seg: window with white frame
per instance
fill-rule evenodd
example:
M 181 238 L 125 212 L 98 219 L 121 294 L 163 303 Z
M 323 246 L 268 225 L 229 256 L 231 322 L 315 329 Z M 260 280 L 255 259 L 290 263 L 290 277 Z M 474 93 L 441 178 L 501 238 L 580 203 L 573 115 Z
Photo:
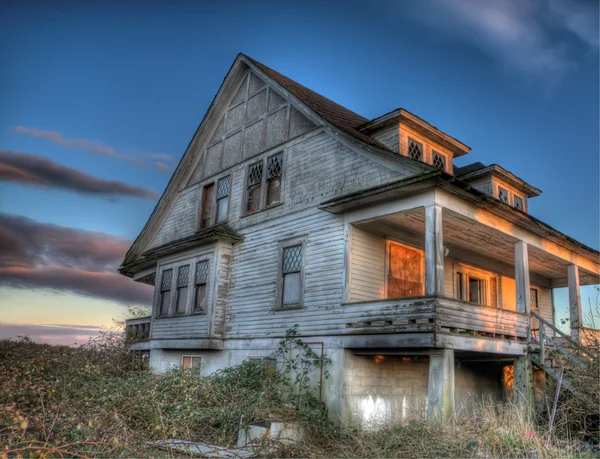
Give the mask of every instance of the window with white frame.
M 387 273 L 386 292 L 387 298 L 399 298 L 419 296 L 424 295 L 424 281 L 425 275 L 424 256 L 424 252 L 419 249 L 388 240 L 387 243 Z
M 282 202 L 283 177 L 283 152 L 279 152 L 266 158 L 251 164 L 248 166 L 246 182 L 246 202 L 245 213 L 250 214 L 265 208 L 269 208 Z
M 207 294 L 207 289 L 208 271 L 209 263 L 207 259 L 196 263 L 195 270 L 194 312 L 201 313 L 206 312 Z
M 306 239 L 303 237 L 281 242 L 280 247 L 279 277 L 277 299 L 277 308 L 283 309 L 290 308 L 299 308 L 303 307 L 303 293 L 305 254 Z
M 248 361 L 260 364 L 263 369 L 267 372 L 275 372 L 277 369 L 277 360 L 273 357 L 248 357 Z
M 455 263 L 454 267 L 455 285 L 455 298 L 477 304 L 498 307 L 498 276 L 493 273 L 484 270 L 460 263 Z
M 171 291 L 173 269 L 167 269 L 162 272 L 162 275 L 160 287 L 159 308 L 159 316 L 165 316 L 170 313 Z
M 200 223 L 200 228 L 203 229 L 228 220 L 230 187 L 231 177 L 228 175 L 212 183 L 205 185 L 203 189 Z
M 201 363 L 202 361 L 201 356 L 193 355 L 183 355 L 181 358 L 181 367 L 184 372 L 185 373 L 190 375 L 195 374 L 199 374 L 201 370 Z
M 423 144 L 409 137 L 408 140 L 408 156 L 413 159 L 421 161 L 423 160 Z
M 210 286 L 208 281 L 210 268 L 210 255 L 204 254 L 193 258 L 167 263 L 160 267 L 161 283 L 156 288 L 158 292 L 156 298 L 155 310 L 158 318 L 178 317 L 191 314 L 206 313 L 209 309 L 208 304 L 209 290 Z

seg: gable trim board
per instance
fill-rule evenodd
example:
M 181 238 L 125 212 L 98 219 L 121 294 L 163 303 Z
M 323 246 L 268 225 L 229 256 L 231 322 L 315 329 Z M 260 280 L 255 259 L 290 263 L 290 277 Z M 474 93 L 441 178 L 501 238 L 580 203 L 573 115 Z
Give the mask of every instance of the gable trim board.
M 432 166 L 392 153 L 386 147 L 370 137 L 346 126 L 335 124 L 311 108 L 307 102 L 301 100 L 281 84 L 283 76 L 240 53 L 232 65 L 181 159 L 166 188 L 146 224 L 128 251 L 119 270 L 120 273 L 131 277 L 134 273 L 131 269 L 135 261 L 152 241 L 166 217 L 174 205 L 182 184 L 188 183 L 193 172 L 203 158 L 205 149 L 221 119 L 221 115 L 229 108 L 229 102 L 243 83 L 248 68 L 287 99 L 291 105 L 316 125 L 325 127 L 328 132 L 349 148 L 373 159 L 380 161 L 387 167 L 393 167 L 394 163 L 402 165 L 417 172 L 435 170 Z M 324 100 L 345 111 L 346 115 L 352 112 L 320 96 Z M 365 119 L 354 114 L 357 122 Z M 305 88 L 294 82 L 298 87 Z M 270 76 L 264 72 L 269 72 Z M 312 94 L 317 94 L 308 90 Z

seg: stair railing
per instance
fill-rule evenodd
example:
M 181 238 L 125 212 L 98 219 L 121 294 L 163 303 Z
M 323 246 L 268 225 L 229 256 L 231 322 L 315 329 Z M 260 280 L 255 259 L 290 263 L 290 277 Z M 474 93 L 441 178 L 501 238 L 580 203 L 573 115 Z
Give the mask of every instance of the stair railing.
M 598 358 L 598 354 L 591 349 L 581 345 L 575 341 L 569 336 L 557 328 L 534 311 L 531 311 L 531 316 L 535 318 L 539 321 L 539 336 L 540 354 L 539 356 L 540 362 L 543 366 L 545 359 L 546 345 L 552 346 L 570 360 L 584 367 L 589 366 L 584 362 L 582 361 L 570 351 L 556 342 L 554 338 L 559 335 L 567 344 L 580 351 L 585 357 L 592 359 Z M 546 332 L 546 327 L 554 332 L 553 337 Z

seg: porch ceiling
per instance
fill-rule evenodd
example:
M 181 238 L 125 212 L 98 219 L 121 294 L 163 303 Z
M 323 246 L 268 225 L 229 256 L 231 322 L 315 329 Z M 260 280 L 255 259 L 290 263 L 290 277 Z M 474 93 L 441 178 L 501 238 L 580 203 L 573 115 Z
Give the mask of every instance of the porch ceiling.
M 443 234 L 444 244 L 449 250 L 449 256 L 472 263 L 478 266 L 512 276 L 514 275 L 514 245 L 517 239 L 513 237 L 447 209 L 443 209 Z M 359 225 L 370 231 L 400 240 L 420 248 L 424 248 L 425 218 L 425 212 L 423 207 L 404 212 L 388 215 Z M 559 286 L 566 285 L 567 268 L 569 263 L 554 256 L 540 249 L 530 246 L 528 251 L 529 257 L 529 268 L 532 275 L 532 282 L 539 281 L 543 278 L 554 280 L 553 286 Z M 581 283 L 595 283 L 599 281 L 592 274 L 581 270 Z

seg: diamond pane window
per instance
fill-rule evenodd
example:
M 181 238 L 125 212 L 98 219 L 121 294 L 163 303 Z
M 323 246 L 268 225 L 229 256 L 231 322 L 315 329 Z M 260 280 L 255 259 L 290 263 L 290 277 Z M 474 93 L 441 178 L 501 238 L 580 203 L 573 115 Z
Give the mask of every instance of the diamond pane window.
M 251 213 L 260 210 L 260 203 L 262 191 L 263 173 L 263 163 L 262 161 L 249 166 L 247 184 L 247 205 L 246 209 L 247 213 Z
M 226 221 L 228 217 L 229 194 L 230 190 L 230 176 L 227 176 L 220 179 L 217 184 L 216 207 L 217 207 L 216 216 L 216 223 L 220 223 Z
M 206 312 L 206 292 L 207 288 L 208 268 L 208 261 L 204 260 L 196 263 L 195 280 L 194 312 Z
M 436 152 L 433 152 L 433 166 L 440 170 L 441 171 L 445 171 L 446 167 L 446 158 L 442 155 Z
M 423 156 L 423 148 L 422 144 L 410 138 L 408 140 L 408 156 L 413 159 L 418 160 L 422 160 Z
M 301 301 L 301 297 L 302 283 L 301 279 L 302 259 L 302 244 L 291 246 L 283 248 L 282 273 L 282 307 L 299 305 Z
M 177 284 L 177 288 L 175 312 L 177 314 L 183 314 L 186 312 L 186 308 L 188 295 L 189 267 L 189 265 L 183 265 L 178 268 Z
M 515 195 L 513 199 L 514 207 L 519 210 L 523 210 L 523 199 Z
M 168 269 L 163 271 L 162 275 L 160 296 L 159 315 L 163 316 L 168 314 L 169 312 L 171 297 L 172 271 L 172 269 Z
M 508 191 L 500 187 L 498 187 L 498 199 L 503 202 L 506 203 L 508 203 Z
M 267 180 L 266 203 L 267 207 L 281 202 L 281 190 L 283 159 L 283 153 L 279 153 L 268 158 L 267 163 Z
M 538 290 L 534 288 L 530 288 L 530 302 L 531 308 L 537 309 L 539 308 L 538 303 Z
M 301 271 L 302 261 L 302 245 L 297 245 L 293 246 L 284 248 L 283 255 L 283 274 L 297 272 Z

